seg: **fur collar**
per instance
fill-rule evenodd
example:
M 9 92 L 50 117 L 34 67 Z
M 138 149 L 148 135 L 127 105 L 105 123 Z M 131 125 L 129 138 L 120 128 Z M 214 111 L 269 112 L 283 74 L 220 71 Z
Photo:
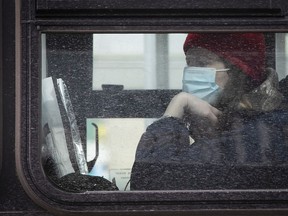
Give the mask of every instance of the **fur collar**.
M 279 92 L 279 85 L 278 76 L 276 72 L 271 68 L 267 68 L 266 71 L 267 75 L 267 79 L 259 86 L 247 94 L 243 95 L 238 107 L 241 110 L 245 109 L 246 110 L 250 110 L 263 112 L 270 111 L 277 109 L 280 105 L 283 99 L 284 99 L 283 95 Z

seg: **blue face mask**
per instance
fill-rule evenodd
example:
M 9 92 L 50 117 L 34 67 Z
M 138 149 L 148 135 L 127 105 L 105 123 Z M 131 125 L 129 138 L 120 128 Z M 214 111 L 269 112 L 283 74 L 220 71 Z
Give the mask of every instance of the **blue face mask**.
M 185 67 L 184 70 L 182 84 L 183 82 L 183 88 L 182 86 L 184 92 L 190 93 L 206 101 L 211 104 L 215 103 L 219 96 L 222 90 L 219 87 L 215 82 L 216 78 L 216 74 L 217 70 L 215 68 L 199 67 Z

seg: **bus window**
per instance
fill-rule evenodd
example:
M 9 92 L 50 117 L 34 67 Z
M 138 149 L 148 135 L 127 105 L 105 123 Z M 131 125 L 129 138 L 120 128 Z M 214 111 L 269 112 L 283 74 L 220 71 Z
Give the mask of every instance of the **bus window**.
M 253 1 L 195 0 L 191 1 L 181 0 L 169 4 L 165 1 L 128 1 L 109 0 L 105 1 L 37 0 L 15 1 L 16 24 L 15 125 L 15 153 L 16 171 L 22 186 L 33 202 L 56 214 L 97 214 L 124 213 L 137 215 L 187 213 L 228 215 L 236 212 L 255 214 L 254 209 L 269 210 L 287 211 L 287 177 L 288 173 L 287 158 L 287 87 L 288 83 L 287 68 L 287 1 L 281 0 L 275 1 L 265 0 Z
M 229 32 L 225 33 L 134 34 L 42 33 L 42 119 L 42 164 L 46 175 L 61 189 L 74 192 L 109 190 L 131 191 L 146 190 L 262 189 L 267 188 L 271 189 L 288 188 L 283 174 L 288 172 L 286 154 L 288 150 L 286 133 L 287 127 L 286 91 L 287 61 L 287 33 L 270 33 Z
M 101 89 L 102 85 L 113 84 L 123 85 L 125 90 L 138 89 L 180 89 L 181 87 L 181 70 L 185 62 L 184 54 L 180 48 L 185 37 L 185 34 L 124 34 L 93 34 L 93 89 Z
M 181 88 L 182 69 L 185 64 L 183 52 L 179 48 L 186 34 L 79 34 L 75 35 L 46 33 L 42 35 L 42 98 L 43 156 L 43 165 L 47 175 L 51 177 L 52 181 L 57 182 L 59 178 L 78 172 L 85 175 L 94 176 L 102 176 L 110 182 L 114 182 L 120 190 L 129 190 L 129 181 L 137 144 L 146 127 L 159 117 L 169 99 L 165 97 L 166 103 L 161 97 L 170 96 Z M 139 111 L 131 113 L 131 109 L 135 109 L 131 103 L 121 103 L 130 95 L 134 96 L 133 100 L 143 99 L 142 103 L 146 103 L 145 107 L 138 106 Z M 157 107 L 141 112 L 146 107 L 151 105 L 151 101 L 147 100 L 147 95 L 149 99 L 156 96 Z M 68 115 L 74 115 L 70 118 L 77 120 L 73 126 L 78 142 L 73 141 L 73 135 L 69 130 L 73 125 Z M 50 152 L 60 152 L 63 160 L 55 158 L 56 154 Z M 115 113 L 115 107 L 126 106 L 126 110 L 119 110 Z M 67 101 L 71 107 L 70 114 L 65 108 Z M 68 167 L 61 170 L 57 170 L 56 160 L 60 167 Z M 80 103 L 76 98 L 87 98 Z M 63 83 L 64 88 L 59 87 L 59 82 Z M 153 90 L 152 94 L 143 90 Z M 63 146 L 56 144 L 58 139 Z M 65 101 L 61 95 L 68 96 Z M 84 79 L 79 82 L 79 76 Z M 57 127 L 57 132 L 52 131 Z M 159 101 L 159 97 L 164 103 Z M 86 165 L 87 161 L 91 165 Z

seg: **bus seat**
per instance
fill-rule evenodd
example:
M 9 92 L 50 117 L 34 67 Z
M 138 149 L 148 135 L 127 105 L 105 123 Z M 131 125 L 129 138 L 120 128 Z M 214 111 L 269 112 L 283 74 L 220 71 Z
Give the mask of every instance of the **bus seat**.
M 43 131 L 42 135 L 43 139 L 42 150 L 42 164 L 45 173 L 52 182 L 62 189 L 73 192 L 80 192 L 90 190 L 118 190 L 117 186 L 113 183 L 102 177 L 89 175 L 89 170 L 83 148 L 83 146 L 72 105 L 68 91 L 63 80 L 49 77 L 42 80 L 42 125 Z

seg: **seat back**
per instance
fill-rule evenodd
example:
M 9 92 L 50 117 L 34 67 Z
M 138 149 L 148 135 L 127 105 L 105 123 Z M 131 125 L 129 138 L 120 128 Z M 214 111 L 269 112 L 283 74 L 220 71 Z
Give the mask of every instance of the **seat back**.
M 49 77 L 42 80 L 42 117 L 43 139 L 42 157 L 44 166 L 50 175 L 60 178 L 71 173 L 78 172 L 81 174 L 88 174 L 88 168 L 77 123 L 67 88 L 62 79 L 57 79 Z

